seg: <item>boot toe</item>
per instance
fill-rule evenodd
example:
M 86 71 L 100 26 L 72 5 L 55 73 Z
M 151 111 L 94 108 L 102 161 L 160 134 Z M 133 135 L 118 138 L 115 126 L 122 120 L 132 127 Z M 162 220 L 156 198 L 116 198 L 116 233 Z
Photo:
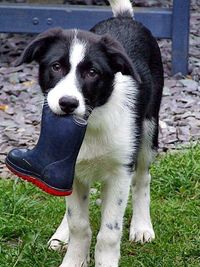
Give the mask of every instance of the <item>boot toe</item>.
M 30 166 L 30 164 L 26 159 L 26 155 L 29 150 L 27 149 L 14 149 L 12 150 L 8 153 L 8 154 L 6 158 L 6 163 L 10 165 L 12 166 L 10 167 L 16 167 L 14 166 L 27 169 L 28 166 Z
M 8 153 L 7 158 L 8 160 L 14 163 L 18 163 L 17 162 L 22 160 L 24 155 L 25 154 L 26 154 L 28 150 L 26 149 L 14 149 L 12 150 Z

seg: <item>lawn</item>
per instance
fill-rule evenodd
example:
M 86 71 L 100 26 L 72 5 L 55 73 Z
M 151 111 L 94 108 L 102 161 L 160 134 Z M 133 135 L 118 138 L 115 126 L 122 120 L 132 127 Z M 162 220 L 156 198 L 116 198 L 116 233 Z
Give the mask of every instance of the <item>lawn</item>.
M 121 248 L 122 252 L 120 267 L 195 267 L 200 266 L 200 188 L 199 184 L 200 172 L 200 145 L 196 145 L 184 150 L 163 155 L 158 157 L 152 167 L 151 172 L 153 177 L 152 186 L 152 199 L 151 208 L 152 218 L 156 235 L 156 239 L 153 243 L 144 245 L 131 243 L 128 240 L 128 234 L 131 217 L 131 206 L 129 201 L 125 216 L 124 225 L 124 231 Z M 63 198 L 51 197 L 30 185 L 18 180 L 0 180 L 0 267 L 55 267 L 60 265 L 64 253 L 56 252 L 48 250 L 47 245 L 48 238 L 52 235 L 57 226 L 61 220 L 65 210 Z M 96 199 L 99 198 L 99 186 L 97 184 L 97 192 L 91 196 L 90 214 L 92 227 L 94 236 L 91 251 L 91 263 L 90 267 L 94 267 L 94 251 L 95 237 L 98 231 L 99 225 L 100 208 L 96 203 Z

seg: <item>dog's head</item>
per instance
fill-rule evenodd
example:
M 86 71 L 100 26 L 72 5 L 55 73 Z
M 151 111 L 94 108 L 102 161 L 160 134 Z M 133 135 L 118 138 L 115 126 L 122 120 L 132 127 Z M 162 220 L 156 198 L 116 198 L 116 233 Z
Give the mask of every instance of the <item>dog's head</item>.
M 108 35 L 99 36 L 90 32 L 72 30 L 52 29 L 41 34 L 33 41 L 27 47 L 21 57 L 17 62 L 17 66 L 23 63 L 29 63 L 34 60 L 39 63 L 39 82 L 43 93 L 47 95 L 48 104 L 54 113 L 61 114 L 66 114 L 73 113 L 82 116 L 87 113 L 88 108 L 94 108 L 105 104 L 108 100 L 113 90 L 113 83 L 116 72 L 120 72 L 124 75 L 131 75 L 137 81 L 139 78 L 129 58 L 120 44 Z

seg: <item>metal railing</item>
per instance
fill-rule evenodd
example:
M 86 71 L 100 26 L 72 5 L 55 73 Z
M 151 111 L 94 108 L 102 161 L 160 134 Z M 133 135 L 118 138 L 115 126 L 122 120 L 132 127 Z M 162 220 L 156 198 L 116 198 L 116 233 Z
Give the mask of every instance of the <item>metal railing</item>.
M 54 6 L 50 5 L 46 6 L 42 5 L 14 4 L 0 4 L 0 32 L 13 33 L 38 33 L 52 27 L 60 27 L 68 29 L 73 28 L 78 28 L 88 30 L 98 22 L 112 16 L 111 10 L 107 7 L 60 5 Z M 173 8 L 135 8 L 135 19 L 143 23 L 146 27 L 150 29 L 153 35 L 158 38 L 165 38 L 172 39 L 172 74 L 180 72 L 185 75 L 188 71 L 188 60 L 189 36 L 190 0 L 173 0 Z

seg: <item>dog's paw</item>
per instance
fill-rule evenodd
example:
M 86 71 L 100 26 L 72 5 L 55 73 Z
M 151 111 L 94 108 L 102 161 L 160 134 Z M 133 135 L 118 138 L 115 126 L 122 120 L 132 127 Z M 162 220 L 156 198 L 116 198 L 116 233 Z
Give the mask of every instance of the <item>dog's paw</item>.
M 73 267 L 71 266 L 76 267 L 88 267 L 88 266 L 85 262 L 78 264 L 77 264 L 73 262 L 66 265 L 65 263 L 64 263 L 59 266 L 60 267 Z
M 143 227 L 137 228 L 135 227 L 131 227 L 130 231 L 129 240 L 132 242 L 139 242 L 143 244 L 144 243 L 151 242 L 155 239 L 155 235 L 154 231 L 152 227 Z
M 62 251 L 67 249 L 69 238 L 69 232 L 67 227 L 67 231 L 66 229 L 64 232 L 62 228 L 58 228 L 58 229 L 50 239 L 48 242 L 48 248 L 56 251 Z
M 64 242 L 60 240 L 56 239 L 50 239 L 48 242 L 48 248 L 55 251 L 65 251 L 67 250 L 68 242 Z
M 58 267 L 73 267 L 71 266 L 76 267 L 88 267 L 88 260 L 82 261 L 83 262 L 75 261 L 71 260 L 73 261 L 63 261 L 63 263 Z
M 119 266 L 117 262 L 116 261 L 115 259 L 113 262 L 108 262 L 110 261 L 106 262 L 102 262 L 102 261 L 95 262 L 95 267 L 118 267 Z

